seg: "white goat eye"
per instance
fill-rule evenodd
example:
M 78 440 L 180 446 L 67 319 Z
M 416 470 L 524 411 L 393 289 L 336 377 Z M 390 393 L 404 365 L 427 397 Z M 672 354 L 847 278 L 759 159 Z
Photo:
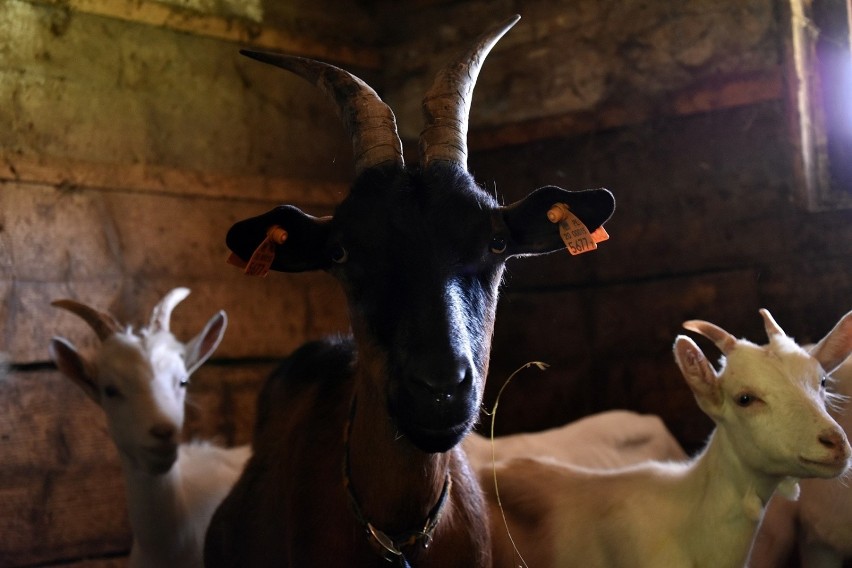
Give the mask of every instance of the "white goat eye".
M 736 403 L 741 407 L 746 407 L 751 405 L 756 399 L 753 395 L 749 394 L 740 394 L 736 399 Z
M 821 388 L 825 388 L 827 384 L 827 376 L 823 375 L 821 378 L 820 382 L 820 386 Z
M 179 386 L 183 388 L 187 387 L 189 383 L 189 378 L 188 376 L 184 376 L 180 378 L 179 382 Z

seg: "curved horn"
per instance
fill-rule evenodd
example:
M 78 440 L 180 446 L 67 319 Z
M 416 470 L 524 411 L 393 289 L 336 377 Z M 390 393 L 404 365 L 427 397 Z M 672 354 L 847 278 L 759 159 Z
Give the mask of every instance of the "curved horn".
M 764 321 L 764 325 L 767 335 L 771 339 L 774 335 L 786 336 L 785 332 L 780 327 L 767 309 L 760 309 L 759 312 Z
M 171 313 L 176 305 L 182 301 L 190 294 L 190 289 L 183 287 L 179 287 L 168 292 L 158 304 L 153 308 L 150 322 L 148 328 L 150 332 L 165 331 L 170 331 L 170 321 Z
M 444 160 L 456 163 L 467 169 L 467 139 L 468 119 L 473 90 L 481 67 L 487 55 L 499 39 L 521 18 L 517 14 L 491 30 L 481 35 L 473 47 L 446 66 L 438 73 L 432 86 L 426 94 L 422 103 L 425 125 L 420 137 L 420 163 L 423 170 L 434 160 Z
M 318 87 L 336 106 L 338 113 L 352 142 L 356 175 L 371 167 L 390 162 L 403 165 L 402 149 L 393 112 L 365 82 L 346 71 L 332 65 L 309 59 L 280 54 L 242 49 L 240 53 L 253 59 L 291 71 Z
M 714 342 L 723 355 L 728 355 L 735 345 L 737 340 L 734 336 L 716 325 L 706 321 L 700 320 L 690 320 L 683 323 L 683 327 L 686 329 L 702 335 Z
M 73 300 L 67 299 L 52 301 L 51 305 L 64 309 L 73 313 L 85 321 L 95 332 L 102 342 L 112 335 L 120 331 L 120 326 L 116 320 L 110 315 L 96 310 L 88 306 Z

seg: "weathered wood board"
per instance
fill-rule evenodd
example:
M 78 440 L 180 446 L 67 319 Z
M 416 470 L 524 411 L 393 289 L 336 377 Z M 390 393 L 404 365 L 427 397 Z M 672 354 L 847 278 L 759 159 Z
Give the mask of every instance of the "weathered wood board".
M 736 78 L 772 76 L 779 65 L 779 37 L 775 3 L 771 0 L 694 0 L 681 3 L 589 0 L 567 1 L 532 0 L 523 3 L 476 1 L 441 3 L 384 3 L 382 16 L 391 41 L 404 45 L 404 49 L 388 50 L 386 84 L 396 86 L 386 97 L 397 113 L 405 137 L 417 137 L 421 125 L 419 103 L 439 67 L 491 24 L 519 11 L 523 19 L 498 43 L 484 65 L 477 86 L 471 113 L 473 129 L 520 122 L 618 108 L 626 112 L 610 127 L 631 122 L 630 114 L 646 116 L 646 109 L 669 108 L 672 98 L 699 85 L 720 87 Z M 766 85 L 780 97 L 779 84 Z M 758 92 L 748 98 L 763 98 Z
M 45 361 L 47 340 L 56 333 L 81 342 L 92 335 L 76 317 L 49 306 L 52 300 L 68 296 L 114 314 L 122 322 L 138 325 L 146 324 L 152 307 L 173 286 L 188 286 L 194 292 L 175 312 L 174 331 L 185 340 L 196 334 L 216 311 L 224 308 L 231 320 L 217 357 L 282 357 L 312 334 L 346 330 L 348 325 L 339 289 L 332 279 L 322 274 L 283 275 L 274 273 L 265 278 L 250 278 L 226 263 L 225 231 L 237 220 L 264 212 L 278 203 L 84 190 L 66 191 L 48 186 L 4 184 L 0 196 L 0 295 L 1 349 L 10 352 L 15 363 Z M 273 322 L 268 314 L 279 314 Z
M 238 55 L 239 44 L 69 10 L 63 7 L 15 0 L 0 3 L 0 31 L 5 47 L 0 53 L 0 148 L 8 160 L 24 160 L 49 166 L 52 160 L 132 167 L 142 165 L 216 173 L 327 180 L 347 179 L 351 171 L 351 150 L 332 107 L 306 81 Z M 112 180 L 120 188 L 121 179 Z

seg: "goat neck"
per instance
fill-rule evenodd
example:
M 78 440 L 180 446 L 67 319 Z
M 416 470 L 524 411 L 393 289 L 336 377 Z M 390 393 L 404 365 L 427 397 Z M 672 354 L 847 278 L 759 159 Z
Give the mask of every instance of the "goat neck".
M 349 480 L 353 493 L 357 496 L 363 517 L 379 528 L 389 533 L 400 533 L 422 527 L 430 513 L 440 501 L 454 455 L 450 453 L 425 453 L 409 442 L 387 416 L 384 397 L 367 389 L 361 389 L 353 401 L 348 436 L 348 458 Z
M 153 474 L 143 471 L 122 460 L 126 484 L 127 505 L 134 539 L 129 565 L 133 567 L 170 566 L 201 566 L 201 539 L 203 535 L 193 534 L 189 529 L 194 525 L 187 522 L 188 515 L 177 463 L 165 473 Z

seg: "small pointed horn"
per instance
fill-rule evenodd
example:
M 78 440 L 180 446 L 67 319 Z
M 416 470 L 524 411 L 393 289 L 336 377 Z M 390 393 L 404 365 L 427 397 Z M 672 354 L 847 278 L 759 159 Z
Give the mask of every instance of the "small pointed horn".
M 420 165 L 425 170 L 434 160 L 443 160 L 453 162 L 467 169 L 467 135 L 470 104 L 474 87 L 483 62 L 494 45 L 520 19 L 520 15 L 515 15 L 489 31 L 481 35 L 473 47 L 451 62 L 438 73 L 432 86 L 426 94 L 422 103 L 425 125 L 420 137 Z
M 683 327 L 686 329 L 702 335 L 714 342 L 723 355 L 728 355 L 735 345 L 737 340 L 734 336 L 716 325 L 706 321 L 700 320 L 690 320 L 683 323 Z
M 190 293 L 190 289 L 183 287 L 179 287 L 168 292 L 158 304 L 153 308 L 150 322 L 148 328 L 150 332 L 165 331 L 170 331 L 170 321 L 171 313 L 176 305 L 183 301 Z
M 352 142 L 356 175 L 372 167 L 391 162 L 403 165 L 402 149 L 393 112 L 365 82 L 346 71 L 332 65 L 309 59 L 280 54 L 242 49 L 239 53 L 253 59 L 279 67 L 292 72 L 315 85 L 336 105 L 337 111 Z
M 770 339 L 775 335 L 786 336 L 785 332 L 782 330 L 773 317 L 767 309 L 760 309 L 759 312 L 763 319 L 765 328 L 767 335 Z
M 88 323 L 101 341 L 105 340 L 112 335 L 120 331 L 120 326 L 116 320 L 110 315 L 106 313 L 100 312 L 88 306 L 73 300 L 67 299 L 52 301 L 51 305 L 64 309 L 73 313 Z

